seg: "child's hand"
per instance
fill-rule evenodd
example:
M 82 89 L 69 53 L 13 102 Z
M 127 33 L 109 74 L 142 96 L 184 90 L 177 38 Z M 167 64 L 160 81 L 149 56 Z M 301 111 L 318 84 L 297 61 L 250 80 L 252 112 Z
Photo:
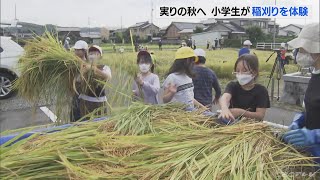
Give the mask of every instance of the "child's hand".
M 144 83 L 140 75 L 138 75 L 135 80 L 138 85 L 142 86 Z
M 235 121 L 235 119 L 233 115 L 229 109 L 222 109 L 221 114 L 220 113 L 219 118 L 229 119 L 230 120 Z
M 168 92 L 173 93 L 171 94 L 175 94 L 177 91 L 177 86 L 173 84 L 169 83 L 167 88 Z
M 85 73 L 91 70 L 93 67 L 89 64 L 84 63 L 82 66 L 83 72 Z

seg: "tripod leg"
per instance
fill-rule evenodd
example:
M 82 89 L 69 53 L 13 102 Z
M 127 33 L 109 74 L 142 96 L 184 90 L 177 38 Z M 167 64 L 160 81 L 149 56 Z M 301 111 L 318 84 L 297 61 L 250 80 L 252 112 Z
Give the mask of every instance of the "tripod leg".
M 278 90 L 277 97 L 277 101 L 279 101 L 280 97 L 280 91 L 279 93 L 280 87 L 280 80 L 278 80 Z
M 273 66 L 272 70 L 269 77 L 269 81 L 267 86 L 267 90 L 270 84 L 271 79 L 273 76 L 277 63 L 276 60 Z

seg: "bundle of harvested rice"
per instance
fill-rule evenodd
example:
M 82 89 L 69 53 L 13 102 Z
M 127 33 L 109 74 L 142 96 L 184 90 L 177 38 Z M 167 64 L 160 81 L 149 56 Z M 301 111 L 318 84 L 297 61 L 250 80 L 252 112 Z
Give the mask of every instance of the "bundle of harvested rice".
M 202 116 L 200 111 L 198 111 L 190 112 L 190 116 L 186 116 L 187 112 L 184 110 L 184 106 L 180 104 L 151 105 L 147 105 L 136 102 L 127 109 L 123 111 L 119 112 L 113 117 L 109 120 L 109 124 L 114 123 L 112 131 L 115 131 L 123 135 L 133 135 L 154 134 L 159 133 L 165 131 L 175 131 L 175 129 L 173 128 L 186 129 L 188 128 L 188 126 L 194 129 L 201 129 L 205 128 L 210 125 L 217 125 L 212 121 L 208 121 L 209 117 Z M 179 126 L 173 126 L 172 123 L 179 124 Z
M 62 114 L 62 110 L 66 110 L 70 102 L 70 98 L 74 95 L 74 89 L 73 84 L 75 78 L 80 72 L 82 61 L 71 52 L 65 50 L 56 37 L 47 32 L 42 36 L 36 37 L 32 40 L 28 41 L 25 47 L 25 54 L 21 57 L 20 62 L 21 75 L 15 83 L 15 88 L 17 88 L 20 95 L 32 103 L 35 104 L 42 100 L 49 104 L 55 103 L 56 110 L 58 116 Z
M 37 135 L 7 147 L 1 146 L 0 178 L 5 179 L 21 178 L 42 179 L 52 178 L 63 179 L 180 179 L 291 179 L 292 171 L 305 171 L 308 167 L 312 167 L 312 158 L 303 155 L 290 146 L 283 143 L 274 137 L 268 125 L 261 123 L 241 123 L 225 127 L 213 126 L 209 119 L 198 114 L 185 112 L 174 104 L 170 107 L 135 104 L 123 115 L 117 115 L 107 121 L 82 123 L 77 126 L 53 134 Z M 133 125 L 129 125 L 127 121 L 139 122 L 143 128 Z M 137 119 L 136 113 L 146 117 Z M 157 113 L 153 116 L 154 108 Z M 137 136 L 131 134 L 144 134 Z

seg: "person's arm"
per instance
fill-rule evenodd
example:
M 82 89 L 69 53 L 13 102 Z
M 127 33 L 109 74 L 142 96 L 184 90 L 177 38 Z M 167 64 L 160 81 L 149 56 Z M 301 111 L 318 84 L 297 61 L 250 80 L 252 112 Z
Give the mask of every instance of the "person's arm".
M 98 68 L 96 67 L 94 67 L 94 71 L 95 75 L 96 75 L 100 78 L 104 80 L 108 80 L 112 78 L 109 76 L 107 76 L 109 75 Z
M 84 64 L 84 72 L 87 72 L 91 70 L 92 69 L 94 74 L 100 78 L 104 80 L 109 80 L 111 77 L 108 76 L 108 74 L 99 69 L 97 66 L 89 64 Z
M 219 117 L 225 118 L 226 119 L 235 120 L 234 116 L 233 115 L 229 109 L 229 107 L 232 96 L 230 93 L 224 93 L 220 99 L 219 102 L 221 109 L 221 113 Z
M 230 111 L 233 115 L 234 117 L 238 117 L 242 115 L 242 117 L 250 118 L 251 119 L 255 119 L 261 121 L 262 121 L 265 115 L 266 109 L 267 108 L 258 108 L 257 107 L 256 112 L 250 112 L 250 111 L 238 108 L 234 108 L 230 109 Z
M 142 88 L 146 91 L 152 92 L 156 94 L 159 92 L 160 86 L 160 82 L 158 77 L 157 75 L 154 79 L 153 84 L 152 84 L 148 82 L 144 81 L 142 85 Z
M 164 89 L 164 91 L 163 102 L 166 103 L 170 102 L 177 91 L 177 86 L 175 85 L 171 85 L 173 84 L 169 83 L 167 88 Z
M 213 73 L 213 83 L 212 85 L 215 91 L 215 95 L 214 104 L 215 104 L 219 103 L 219 99 L 221 95 L 221 90 L 217 76 L 216 77 L 215 73 Z

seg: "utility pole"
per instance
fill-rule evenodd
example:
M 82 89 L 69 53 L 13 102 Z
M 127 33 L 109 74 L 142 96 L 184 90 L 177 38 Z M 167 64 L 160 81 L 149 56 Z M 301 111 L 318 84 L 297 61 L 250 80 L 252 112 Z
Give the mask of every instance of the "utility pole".
M 15 32 L 16 30 L 15 34 L 17 43 L 18 43 L 18 23 L 17 14 L 16 3 L 15 5 L 15 17 L 14 21 L 15 23 Z
M 153 10 L 154 12 L 153 5 L 153 0 L 151 0 L 151 21 L 150 19 L 151 27 L 150 33 L 151 35 L 151 40 L 152 42 L 153 32 Z
M 121 17 L 121 33 L 122 31 L 122 15 Z
M 89 36 L 91 32 L 90 25 L 90 17 L 88 17 L 88 21 L 89 31 Z

